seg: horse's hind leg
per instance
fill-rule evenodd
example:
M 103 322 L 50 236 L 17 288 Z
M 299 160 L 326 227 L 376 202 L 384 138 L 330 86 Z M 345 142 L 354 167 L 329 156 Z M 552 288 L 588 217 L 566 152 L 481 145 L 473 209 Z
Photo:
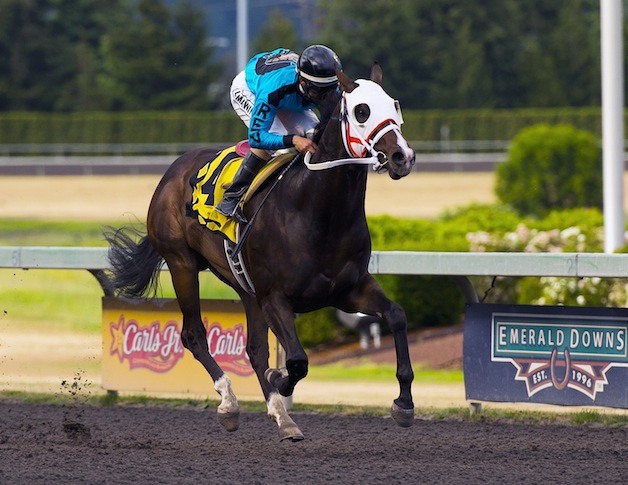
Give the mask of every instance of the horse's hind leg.
M 414 419 L 414 406 L 411 391 L 411 385 L 414 378 L 409 352 L 407 332 L 407 321 L 405 313 L 402 307 L 388 299 L 379 285 L 371 275 L 367 279 L 355 296 L 349 300 L 349 307 L 342 310 L 355 312 L 359 311 L 371 314 L 378 314 L 387 322 L 393 334 L 396 352 L 397 370 L 396 374 L 400 387 L 400 396 L 394 400 L 391 410 L 391 414 L 398 426 L 407 427 L 412 426 Z
M 265 376 L 266 372 L 269 366 L 268 326 L 261 310 L 256 301 L 247 295 L 242 295 L 242 299 L 247 315 L 247 352 L 252 366 L 259 380 L 267 405 L 268 415 L 277 423 L 278 427 L 280 440 L 300 441 L 304 438 L 302 433 L 287 411 L 283 400 L 275 388 L 268 381 Z
M 187 261 L 180 256 L 166 258 L 171 275 L 178 302 L 183 316 L 183 328 L 181 334 L 182 343 L 204 367 L 214 381 L 214 388 L 221 397 L 221 403 L 218 407 L 218 419 L 221 425 L 228 431 L 235 431 L 239 426 L 239 405 L 232 389 L 230 380 L 213 358 L 209 352 L 206 330 L 202 322 L 200 307 L 198 274 L 198 270 L 194 264 Z

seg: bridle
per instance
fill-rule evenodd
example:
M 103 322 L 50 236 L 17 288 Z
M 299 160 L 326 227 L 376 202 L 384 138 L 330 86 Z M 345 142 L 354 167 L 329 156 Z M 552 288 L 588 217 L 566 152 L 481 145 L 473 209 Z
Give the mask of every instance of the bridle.
M 374 170 L 379 172 L 385 170 L 388 163 L 388 159 L 385 153 L 376 150 L 375 145 L 385 134 L 391 131 L 395 132 L 402 140 L 401 127 L 403 120 L 398 102 L 387 95 L 376 82 L 361 79 L 356 81 L 357 86 L 352 92 L 344 92 L 341 99 L 340 114 L 341 130 L 344 148 L 352 157 L 343 159 L 311 163 L 311 153 L 305 153 L 304 162 L 308 170 L 323 170 L 347 164 L 372 165 Z M 357 120 L 354 109 L 360 104 L 367 104 L 371 111 L 370 115 L 363 123 Z

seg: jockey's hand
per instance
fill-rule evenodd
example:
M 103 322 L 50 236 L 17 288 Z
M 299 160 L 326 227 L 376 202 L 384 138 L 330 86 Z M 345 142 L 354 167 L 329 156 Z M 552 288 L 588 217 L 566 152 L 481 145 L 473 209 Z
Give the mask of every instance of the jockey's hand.
M 314 154 L 318 146 L 311 140 L 307 138 L 296 135 L 294 135 L 292 140 L 296 150 L 302 153 L 309 152 Z

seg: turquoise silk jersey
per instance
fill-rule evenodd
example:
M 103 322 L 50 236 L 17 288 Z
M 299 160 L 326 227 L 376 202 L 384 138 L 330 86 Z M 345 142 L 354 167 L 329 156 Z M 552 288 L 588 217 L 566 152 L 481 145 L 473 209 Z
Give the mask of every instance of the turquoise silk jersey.
M 255 102 L 252 110 L 248 133 L 248 140 L 251 147 L 268 150 L 274 150 L 292 146 L 292 133 L 284 136 L 269 132 L 275 118 L 278 109 L 297 111 L 312 110 L 316 106 L 304 98 L 299 92 L 297 86 L 298 75 L 296 67 L 299 55 L 283 47 L 269 52 L 261 53 L 253 57 L 248 63 L 245 69 L 245 79 L 248 87 L 255 97 Z

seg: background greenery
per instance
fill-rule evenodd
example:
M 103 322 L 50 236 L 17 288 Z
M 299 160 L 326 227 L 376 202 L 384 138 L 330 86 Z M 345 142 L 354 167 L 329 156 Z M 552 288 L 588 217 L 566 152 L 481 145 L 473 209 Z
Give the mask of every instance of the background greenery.
M 50 113 L 46 112 L 0 111 L 0 144 L 77 143 L 197 143 L 236 142 L 246 136 L 245 127 L 234 112 L 188 111 L 171 111 L 95 112 Z M 412 141 L 427 141 L 440 140 L 443 136 L 441 130 L 447 126 L 447 140 L 511 140 L 521 129 L 538 124 L 558 125 L 567 124 L 601 137 L 601 108 L 540 108 L 536 109 L 464 110 L 404 110 L 403 136 Z M 441 150 L 440 145 L 433 150 Z
M 407 109 L 479 108 L 492 109 L 534 107 L 595 106 L 600 105 L 600 29 L 599 0 L 369 0 L 317 0 L 308 24 L 309 38 L 305 38 L 281 12 L 281 2 L 273 13 L 249 22 L 262 25 L 260 36 L 252 39 L 252 50 L 272 49 L 281 46 L 300 50 L 309 43 L 326 43 L 338 53 L 348 75 L 365 78 L 374 59 L 384 67 L 384 86 Z M 233 61 L 218 58 L 207 40 L 214 34 L 206 29 L 213 4 L 192 0 L 0 0 L 0 58 L 6 61 L 0 64 L 0 110 L 70 111 L 172 109 L 198 110 L 222 107 L 231 110 L 225 101 L 228 87 L 236 73 Z
M 598 138 L 583 130 L 578 130 L 570 125 L 553 126 L 542 124 L 529 127 L 521 131 L 512 141 L 507 160 L 497 167 L 496 193 L 501 201 L 510 205 L 520 213 L 541 216 L 556 208 L 595 207 L 602 209 L 603 196 L 602 153 Z

